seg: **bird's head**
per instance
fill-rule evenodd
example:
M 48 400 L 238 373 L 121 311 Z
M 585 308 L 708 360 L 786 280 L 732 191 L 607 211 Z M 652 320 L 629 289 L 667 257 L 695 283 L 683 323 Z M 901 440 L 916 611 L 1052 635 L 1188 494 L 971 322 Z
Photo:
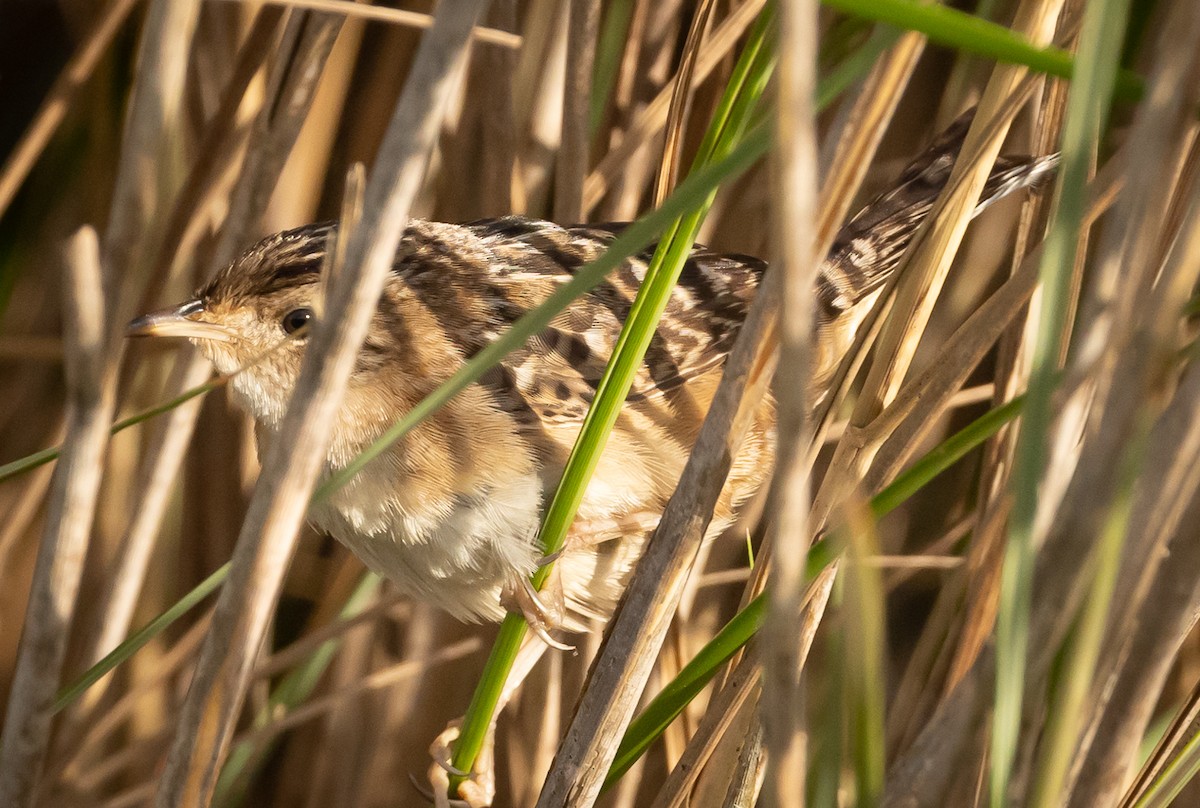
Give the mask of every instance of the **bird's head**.
M 332 227 L 328 225 L 314 225 L 270 236 L 241 255 L 186 302 L 136 318 L 126 327 L 128 337 L 183 337 L 194 343 L 222 374 L 234 374 L 230 384 L 250 414 L 268 424 L 277 424 L 282 417 L 298 377 L 309 325 L 314 320 L 320 288 L 320 273 Z

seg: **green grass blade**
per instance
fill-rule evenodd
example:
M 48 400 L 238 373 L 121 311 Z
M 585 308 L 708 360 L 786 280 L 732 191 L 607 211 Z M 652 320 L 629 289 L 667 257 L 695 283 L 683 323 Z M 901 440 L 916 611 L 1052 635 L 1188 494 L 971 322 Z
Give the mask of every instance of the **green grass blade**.
M 1033 349 L 1032 369 L 1014 463 L 1014 504 L 1003 556 L 996 633 L 996 685 L 989 781 L 990 803 L 995 807 L 1004 806 L 1020 732 L 1034 565 L 1033 531 L 1041 479 L 1047 462 L 1047 447 L 1053 415 L 1052 396 L 1057 385 L 1058 359 L 1070 305 L 1070 283 L 1087 202 L 1086 186 L 1094 143 L 1104 128 L 1112 96 L 1129 0 L 1108 0 L 1087 5 L 1081 36 L 1076 79 L 1070 88 L 1063 134 L 1058 202 L 1040 263 L 1040 282 L 1043 296 Z
M 442 405 L 548 322 L 576 296 L 597 284 L 626 257 L 644 248 L 670 220 L 726 178 L 739 175 L 765 155 L 770 143 L 769 129 L 756 127 L 721 161 L 694 174 L 682 183 L 661 208 L 634 224 L 611 245 L 607 254 L 576 275 L 575 282 L 588 271 L 590 276 L 574 286 L 572 293 L 556 295 L 513 326 L 512 330 L 487 349 L 487 361 L 477 357 L 403 419 L 373 447 L 374 453 L 355 466 L 354 472 Z M 61 709 L 196 605 L 222 583 L 229 569 L 226 564 L 170 608 L 133 635 L 78 680 L 61 692 L 55 710 Z M 173 400 L 119 422 L 112 428 L 117 432 L 222 385 L 219 379 L 191 389 Z M 318 493 L 326 497 L 342 483 L 342 478 L 327 480 Z M 518 339 L 510 335 L 519 327 L 523 329 Z M 46 450 L 57 456 L 57 449 Z M 525 625 L 519 620 L 521 633 Z
M 1191 738 L 1138 799 L 1132 808 L 1169 808 L 1183 789 L 1200 773 L 1200 733 L 1196 733 Z
M 603 786 L 604 791 L 615 784 L 694 698 L 705 688 L 723 665 L 755 635 L 762 624 L 766 608 L 766 595 L 760 595 L 734 616 L 660 692 L 630 724 L 623 738 Z M 813 547 L 807 558 L 806 580 L 810 582 L 835 559 L 835 554 L 828 543 L 819 543 Z
M 51 712 L 58 713 L 104 676 L 133 655 L 151 640 L 202 601 L 223 583 L 229 571 L 229 562 L 215 571 L 186 595 L 127 639 L 95 665 L 90 668 L 77 680 L 60 691 Z
M 1109 616 L 1112 610 L 1112 600 L 1133 505 L 1135 489 L 1152 420 L 1144 414 L 1125 449 L 1120 471 L 1120 486 L 1106 519 L 1095 550 L 1094 573 L 1082 611 L 1070 636 L 1064 644 L 1060 676 L 1047 708 L 1047 721 L 1040 747 L 1038 772 L 1030 808 L 1053 808 L 1063 803 L 1062 789 L 1074 760 L 1080 731 L 1085 719 L 1087 697 L 1091 690 Z
M 930 41 L 1003 62 L 1022 65 L 1035 71 L 1062 78 L 1074 78 L 1076 64 L 1068 52 L 1053 47 L 1039 48 L 1020 35 L 1003 26 L 944 5 L 925 3 L 914 0 L 821 0 L 824 5 L 848 14 L 924 34 Z M 1134 100 L 1144 92 L 1144 83 L 1139 75 L 1123 71 L 1117 77 L 1115 88 L 1124 99 Z M 1113 92 L 1114 85 L 1110 85 L 1109 94 Z
M 878 554 L 878 540 L 872 520 L 860 514 L 837 533 L 844 535 L 849 559 L 842 572 L 843 600 L 841 612 L 844 653 L 841 658 L 844 674 L 850 758 L 855 777 L 855 804 L 861 808 L 875 806 L 883 792 L 886 760 L 884 737 L 885 695 L 886 687 L 885 592 L 881 570 L 867 561 Z
M 662 690 L 646 708 L 629 724 L 604 783 L 603 790 L 607 790 L 618 781 L 685 708 L 709 683 L 722 666 L 755 635 L 762 624 L 767 607 L 766 596 L 759 595 L 733 617 Z
M 917 491 L 984 441 L 998 432 L 1001 427 L 1015 419 L 1024 406 L 1024 396 L 1019 396 L 1001 406 L 989 411 L 978 419 L 931 450 L 871 500 L 871 508 L 876 518 L 881 518 L 904 502 Z
M 633 14 L 633 0 L 613 0 L 604 5 L 602 21 L 597 43 L 593 72 L 589 114 L 589 132 L 592 139 L 596 136 L 603 121 L 604 113 L 617 78 Z
M 424 399 L 345 468 L 322 483 L 314 493 L 313 501 L 322 501 L 423 420 L 480 377 L 509 353 L 523 345 L 528 338 L 541 331 L 576 298 L 591 290 L 624 260 L 645 248 L 675 218 L 683 214 L 713 189 L 727 179 L 741 174 L 766 154 L 770 145 L 770 131 L 764 127 L 755 127 L 725 158 L 689 176 L 663 204 L 660 208 L 633 223 L 616 238 L 600 258 L 576 272 L 572 279 L 560 287 L 540 306 L 522 317 L 511 328 L 467 362 L 440 387 Z
M 557 552 L 561 547 L 611 431 L 614 426 L 689 254 L 716 189 L 706 194 L 698 210 L 687 213 L 673 225 L 650 261 L 644 280 L 603 375 L 554 499 L 547 511 L 542 530 L 542 545 L 547 555 Z M 763 14 L 754 28 L 699 151 L 697 167 L 725 156 L 742 133 L 753 109 L 765 88 L 774 61 L 766 53 L 767 14 Z M 534 585 L 540 587 L 551 571 L 547 565 L 534 576 Z
M 558 487 L 544 517 L 539 539 L 547 556 L 561 549 L 590 479 L 646 353 L 661 317 L 717 189 L 715 183 L 696 193 L 687 209 L 679 212 L 656 249 L 588 411 Z M 704 138 L 691 173 L 673 197 L 694 177 L 722 164 L 752 140 L 743 136 L 775 64 L 768 35 L 772 17 L 768 7 L 755 23 Z M 501 630 L 462 725 L 452 762 L 458 770 L 472 771 L 491 722 L 500 693 L 525 632 L 524 618 L 511 614 L 502 623 Z M 540 589 L 552 571 L 546 564 L 533 575 L 533 586 Z M 462 778 L 451 778 L 452 794 Z
M 192 399 L 208 393 L 224 384 L 226 380 L 218 378 L 192 388 L 167 401 L 114 423 L 109 433 L 113 435 L 144 421 L 170 411 Z M 0 466 L 0 482 L 27 472 L 59 458 L 61 447 L 51 447 L 34 453 Z

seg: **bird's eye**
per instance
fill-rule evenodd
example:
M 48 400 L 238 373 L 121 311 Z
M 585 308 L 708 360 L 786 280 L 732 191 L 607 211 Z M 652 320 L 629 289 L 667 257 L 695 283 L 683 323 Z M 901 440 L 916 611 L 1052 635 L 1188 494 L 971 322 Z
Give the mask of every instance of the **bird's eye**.
M 288 334 L 292 334 L 310 323 L 313 317 L 313 311 L 308 308 L 299 308 L 289 312 L 282 317 L 281 325 L 284 331 Z

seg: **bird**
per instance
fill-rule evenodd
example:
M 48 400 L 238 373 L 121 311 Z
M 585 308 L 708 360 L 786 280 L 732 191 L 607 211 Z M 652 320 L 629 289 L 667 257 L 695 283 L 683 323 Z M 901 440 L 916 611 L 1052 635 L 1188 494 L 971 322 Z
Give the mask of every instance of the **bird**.
M 541 598 L 528 580 L 544 561 L 538 529 L 655 248 L 629 257 L 600 284 L 564 309 L 547 327 L 359 471 L 348 483 L 310 509 L 308 519 L 402 591 L 466 621 L 495 621 L 518 609 L 536 627 L 581 630 L 612 614 L 630 572 L 676 485 L 767 264 L 753 256 L 715 251 L 697 243 L 686 261 L 555 566 L 557 581 L 554 598 Z M 565 225 L 514 215 L 459 224 L 410 219 L 351 376 L 322 472 L 335 474 L 468 360 L 607 249 L 625 224 Z M 253 417 L 260 454 L 278 433 L 298 376 L 309 326 L 317 316 L 323 268 L 339 227 L 326 221 L 271 235 L 245 251 L 184 302 L 130 322 L 128 335 L 187 337 L 229 381 L 236 403 Z M 872 200 L 844 225 L 819 270 L 814 296 L 817 352 L 812 373 L 815 390 L 827 385 L 867 305 L 894 273 L 914 234 L 948 180 L 970 118 L 964 116 L 909 165 L 889 190 Z M 726 530 L 769 475 L 774 449 L 774 406 L 769 397 L 759 407 L 708 528 L 710 538 Z M 990 175 L 975 213 L 1016 190 L 1037 185 L 1053 173 L 1058 157 L 1002 156 Z

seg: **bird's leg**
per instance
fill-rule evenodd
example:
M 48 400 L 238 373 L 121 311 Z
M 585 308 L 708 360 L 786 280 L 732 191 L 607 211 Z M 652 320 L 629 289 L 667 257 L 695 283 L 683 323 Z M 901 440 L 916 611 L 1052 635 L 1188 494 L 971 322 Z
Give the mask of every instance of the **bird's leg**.
M 486 735 L 482 749 L 471 772 L 461 772 L 451 765 L 453 742 L 459 738 L 461 718 L 450 722 L 447 727 L 434 741 L 429 750 L 434 761 L 429 770 L 429 778 L 437 808 L 450 808 L 454 806 L 467 806 L 471 808 L 489 808 L 495 795 L 494 749 L 497 718 L 544 653 L 547 645 L 537 637 L 525 636 L 503 688 Z M 456 800 L 449 796 L 449 779 L 451 775 L 468 777 L 458 787 Z

